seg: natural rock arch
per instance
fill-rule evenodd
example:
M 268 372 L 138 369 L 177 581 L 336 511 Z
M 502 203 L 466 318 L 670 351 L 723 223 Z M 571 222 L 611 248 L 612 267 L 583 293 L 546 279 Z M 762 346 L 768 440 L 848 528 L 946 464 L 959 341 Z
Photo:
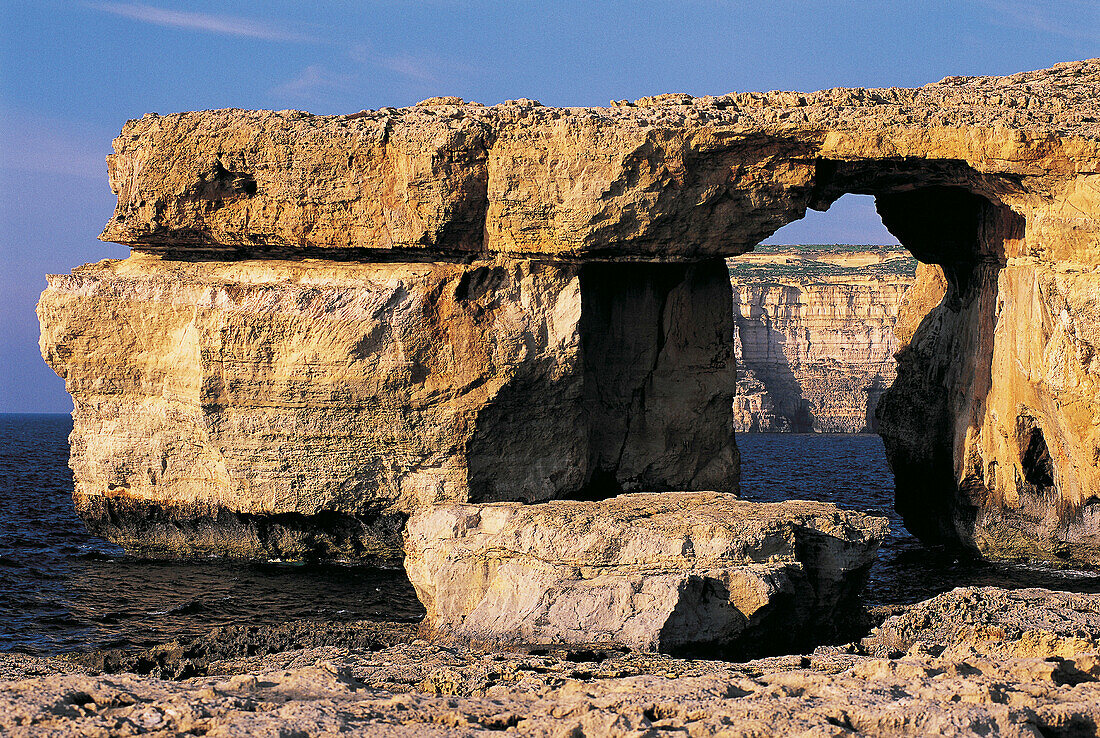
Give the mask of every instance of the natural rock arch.
M 698 388 L 722 374 L 720 344 L 701 362 L 700 337 L 685 335 L 684 352 L 662 370 L 669 403 L 685 400 L 681 416 L 636 403 L 659 374 L 631 379 L 606 358 L 593 362 L 598 332 L 627 349 L 627 318 L 638 318 L 649 345 L 668 335 L 666 307 L 647 299 L 601 328 L 591 317 L 630 297 L 631 288 L 594 274 L 628 274 L 656 287 L 681 270 L 687 305 L 706 292 L 707 261 L 744 252 L 781 226 L 850 192 L 875 195 L 886 225 L 922 260 L 941 267 L 923 270 L 901 328 L 907 339 L 897 382 L 880 405 L 881 428 L 899 483 L 898 506 L 918 535 L 1002 556 L 1100 562 L 1100 225 L 1100 130 L 1095 109 L 1100 61 L 1092 60 L 1004 78 L 952 78 L 921 88 L 649 98 L 610 108 L 545 108 L 527 100 L 490 107 L 438 99 L 417 107 L 334 116 L 230 110 L 147 117 L 126 124 L 108 164 L 119 207 L 101 237 L 133 247 L 131 260 L 87 267 L 52 280 L 40 303 L 44 354 L 74 394 L 76 498 L 87 519 L 111 535 L 122 509 L 131 510 L 129 546 L 251 554 L 276 548 L 296 556 L 329 551 L 329 538 L 309 538 L 308 525 L 260 534 L 256 516 L 340 514 L 365 531 L 351 553 L 396 552 L 391 533 L 415 506 L 446 499 L 499 499 L 518 484 L 523 500 L 584 493 L 599 478 L 624 488 L 694 488 L 736 478 L 736 450 L 720 440 L 724 420 L 710 412 L 722 395 Z M 212 520 L 234 522 L 233 536 L 206 535 L 196 547 L 194 531 Z M 524 395 L 546 402 L 541 412 L 519 401 Z M 481 290 L 479 275 L 496 275 L 493 290 Z
M 1024 240 L 1024 219 L 1006 206 L 999 205 L 979 193 L 1005 188 L 980 185 L 982 178 L 955 165 L 931 172 L 919 166 L 889 167 L 859 167 L 858 173 L 836 168 L 836 183 L 821 187 L 835 201 L 839 187 L 853 193 L 873 195 L 884 225 L 923 265 L 899 319 L 906 329 L 896 382 L 884 392 L 877 409 L 879 427 L 895 477 L 897 509 L 911 531 L 926 541 L 983 550 L 985 526 L 995 526 L 998 534 L 1027 523 L 1004 513 L 1004 499 L 994 503 L 1003 510 L 997 520 L 979 519 L 978 510 L 996 499 L 995 486 L 986 488 L 981 461 L 957 470 L 955 458 L 985 458 L 989 452 L 971 437 L 957 450 L 958 418 L 973 422 L 982 415 L 992 389 L 994 307 L 998 302 L 998 272 L 1007 264 L 1006 243 Z M 1064 539 L 1065 523 L 1048 514 L 1042 523 L 1033 520 L 1023 536 Z M 1054 462 L 1044 454 L 1043 478 L 1052 479 Z M 939 181 L 955 181 L 959 185 L 925 184 Z M 815 202 L 816 207 L 825 208 L 832 202 Z

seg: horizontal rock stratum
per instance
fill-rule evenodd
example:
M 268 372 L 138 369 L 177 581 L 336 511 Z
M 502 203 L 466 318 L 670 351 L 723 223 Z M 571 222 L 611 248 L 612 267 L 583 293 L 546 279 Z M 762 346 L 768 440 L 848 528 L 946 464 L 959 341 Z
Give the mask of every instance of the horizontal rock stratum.
M 711 493 L 628 494 L 600 502 L 561 501 L 538 504 L 446 504 L 423 509 L 407 521 L 405 569 L 427 611 L 425 623 L 433 632 L 489 643 L 624 646 L 643 651 L 751 655 L 797 649 L 852 635 L 858 626 L 859 598 L 878 547 L 890 528 L 887 520 L 817 502 L 754 503 Z
M 1100 564 L 1100 59 L 1004 77 L 954 77 L 920 88 L 659 96 L 606 108 L 548 108 L 525 100 L 489 107 L 440 98 L 415 107 L 322 117 L 304 113 L 227 110 L 148 116 L 126 124 L 108 164 L 118 205 L 102 236 L 142 252 L 133 265 L 105 265 L 52 281 L 40 305 L 43 353 L 74 394 L 76 495 L 92 525 L 122 526 L 151 549 L 269 551 L 284 539 L 289 551 L 356 551 L 340 543 L 299 546 L 295 541 L 344 540 L 358 524 L 386 539 L 413 499 L 477 500 L 498 459 L 515 466 L 499 480 L 523 479 L 524 488 L 479 499 L 605 496 L 629 489 L 737 489 L 737 461 L 729 403 L 720 378 L 734 369 L 720 313 L 731 313 L 730 287 L 715 284 L 716 257 L 742 254 L 783 225 L 850 192 L 874 195 L 885 225 L 926 267 L 899 318 L 901 348 L 896 382 L 878 403 L 877 419 L 897 481 L 897 506 L 914 534 L 993 556 Z M 283 330 L 265 307 L 252 317 L 232 317 L 265 299 L 234 297 L 300 278 L 259 276 L 272 260 L 312 260 L 337 274 L 360 274 L 357 261 L 435 262 L 470 275 L 390 282 L 395 305 L 407 296 L 425 306 L 423 329 L 380 333 L 357 349 L 344 336 L 338 286 L 327 315 Z M 202 287 L 167 303 L 148 298 L 125 273 L 135 268 L 156 284 L 176 281 L 184 261 L 225 275 L 208 308 Z M 550 321 L 531 300 L 557 302 L 568 276 L 522 290 L 510 274 L 580 268 L 573 327 Z M 390 419 L 414 385 L 435 388 L 419 396 L 427 432 L 408 446 L 401 422 L 390 435 Z M 458 300 L 494 324 L 470 337 L 426 328 Z M 371 402 L 358 388 L 374 351 L 404 362 Z M 442 367 L 480 360 L 477 345 L 504 353 L 490 369 L 449 374 Z M 330 453 L 348 464 L 326 481 L 314 480 L 314 464 Z M 573 423 L 572 396 L 597 414 Z M 476 276 L 482 267 L 503 269 L 503 283 Z M 543 414 L 525 434 L 524 413 Z M 203 461 L 174 471 L 179 456 Z M 313 285 L 294 298 L 313 305 Z M 701 314 L 703 329 L 677 318 Z
M 549 264 L 523 261 L 412 264 L 297 261 L 186 262 L 136 255 L 79 268 L 68 276 L 53 276 L 39 304 L 43 346 L 75 399 L 72 451 L 76 507 L 92 529 L 140 555 L 221 555 L 286 558 L 399 558 L 403 516 L 427 504 L 442 501 L 544 500 L 624 489 L 735 489 L 738 467 L 729 408 L 735 391 L 728 273 L 721 260 L 678 266 Z
M 529 101 L 487 107 L 476 104 L 430 104 L 336 116 L 316 116 L 297 111 L 223 110 L 147 116 L 126 124 L 107 163 L 119 206 L 100 238 L 145 249 L 233 251 L 244 254 L 341 250 L 398 251 L 430 255 L 496 252 L 517 255 L 607 258 L 686 259 L 742 253 L 811 207 L 823 209 L 845 192 L 889 193 L 936 185 L 960 186 L 1022 213 L 1053 197 L 1088 198 L 1091 186 L 1074 187 L 1078 172 L 1091 173 L 1100 131 L 1094 95 L 1100 63 L 1092 60 L 1005 78 L 952 78 L 918 89 L 836 89 L 813 93 L 744 93 L 712 97 L 664 95 L 610 108 L 548 108 Z M 1048 213 L 1055 223 L 1075 220 L 1071 211 Z M 1054 255 L 1076 247 L 1048 244 Z

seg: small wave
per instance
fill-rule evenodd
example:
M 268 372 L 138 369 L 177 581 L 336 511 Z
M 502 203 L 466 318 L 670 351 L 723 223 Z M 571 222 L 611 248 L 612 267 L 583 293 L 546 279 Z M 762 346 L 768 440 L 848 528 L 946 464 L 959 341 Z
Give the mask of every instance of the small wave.
M 1100 575 L 1095 571 L 1066 568 L 1061 568 L 1039 562 L 1011 562 L 1001 565 L 1006 569 L 1026 573 L 1039 574 L 1051 577 L 1071 580 L 1094 581 L 1100 584 Z
M 114 563 L 116 560 L 113 555 L 93 550 L 91 551 L 84 551 L 74 556 L 76 559 L 88 561 L 101 561 L 110 563 Z
M 201 600 L 191 600 L 169 608 L 165 610 L 151 611 L 146 614 L 150 615 L 189 615 L 204 612 L 208 609 Z
M 291 559 L 290 560 L 278 558 L 265 559 L 264 564 L 273 565 L 281 567 L 304 568 L 307 564 L 307 562 Z

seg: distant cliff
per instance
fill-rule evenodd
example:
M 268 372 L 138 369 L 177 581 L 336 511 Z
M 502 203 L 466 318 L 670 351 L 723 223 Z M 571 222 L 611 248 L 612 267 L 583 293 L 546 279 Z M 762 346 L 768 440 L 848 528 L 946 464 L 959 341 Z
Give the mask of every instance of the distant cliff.
M 735 419 L 738 432 L 874 432 L 874 411 L 881 393 L 895 380 L 898 342 L 893 330 L 900 302 L 914 278 L 916 262 L 901 246 L 761 246 L 754 252 L 728 260 L 734 296 L 738 374 Z

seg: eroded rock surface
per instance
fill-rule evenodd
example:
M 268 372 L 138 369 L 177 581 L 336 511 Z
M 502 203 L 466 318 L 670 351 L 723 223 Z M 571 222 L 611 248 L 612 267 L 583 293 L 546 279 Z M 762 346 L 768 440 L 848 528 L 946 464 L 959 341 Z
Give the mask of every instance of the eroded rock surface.
M 1093 60 L 1003 78 L 951 78 L 917 89 L 837 89 L 815 92 L 736 93 L 717 97 L 660 96 L 610 108 L 549 108 L 527 100 L 494 106 L 445 103 L 323 117 L 304 113 L 230 110 L 146 116 L 126 124 L 109 159 L 112 186 L 119 196 L 118 207 L 101 238 L 142 248 L 241 251 L 335 249 L 459 254 L 492 251 L 521 255 L 628 256 L 664 259 L 727 255 L 747 250 L 782 225 L 802 217 L 807 206 L 825 207 L 846 191 L 905 191 L 921 186 L 950 184 L 980 190 L 982 196 L 1039 201 L 1078 175 L 1073 160 L 1087 160 L 1100 133 L 1094 96 L 1100 63 Z
M 895 618 L 914 645 L 896 659 L 861 654 L 861 647 L 820 649 L 813 654 L 731 663 L 602 650 L 488 651 L 411 641 L 374 651 L 331 646 L 219 662 L 209 676 L 176 682 L 126 675 L 61 674 L 0 683 L 0 729 L 13 736 L 86 735 L 98 732 L 170 735 L 314 734 L 467 736 L 488 734 L 636 736 L 666 732 L 690 736 L 878 736 L 979 735 L 1080 737 L 1097 735 L 1100 722 L 1100 595 L 1075 595 L 1034 590 L 1018 593 L 975 587 L 941 595 Z M 990 627 L 967 631 L 968 613 L 975 606 Z M 1046 612 L 1040 619 L 1032 615 L 1040 605 Z M 1075 622 L 1076 634 L 1059 624 Z
M 814 502 L 753 503 L 711 493 L 628 494 L 599 502 L 560 501 L 534 505 L 504 504 L 481 505 L 443 504 L 421 510 L 410 519 L 405 530 L 406 570 L 427 612 L 426 623 L 435 633 L 476 641 L 546 644 L 610 644 L 651 651 L 721 654 L 757 654 L 804 647 L 809 640 L 851 637 L 858 625 L 858 599 L 877 548 L 888 531 L 887 520 Z
M 75 399 L 72 457 L 78 511 L 93 530 L 142 555 L 220 555 L 290 558 L 396 558 L 404 516 L 423 505 L 441 501 L 541 500 L 629 489 L 737 489 L 737 454 L 731 427 L 734 367 L 728 278 L 721 260 L 692 265 L 577 265 L 505 260 L 461 264 L 337 263 L 329 261 L 182 262 L 141 254 L 53 277 L 39 304 L 43 351 Z
M 1008 590 L 992 587 L 963 587 L 906 607 L 902 613 L 888 618 L 861 643 L 873 655 L 887 656 L 893 653 L 922 651 L 939 656 L 948 647 L 964 655 L 966 648 L 978 649 L 992 656 L 996 650 L 1005 655 L 1037 655 L 1040 651 L 1057 658 L 1071 658 L 1074 654 L 1100 651 L 1100 595 L 1053 591 L 1039 588 Z
M 734 291 L 738 393 L 735 403 L 735 421 L 738 432 L 792 432 L 857 433 L 877 430 L 875 412 L 880 396 L 895 380 L 898 342 L 893 330 L 901 302 L 912 281 L 916 263 L 902 247 L 822 246 L 760 246 L 753 252 L 728 260 Z

